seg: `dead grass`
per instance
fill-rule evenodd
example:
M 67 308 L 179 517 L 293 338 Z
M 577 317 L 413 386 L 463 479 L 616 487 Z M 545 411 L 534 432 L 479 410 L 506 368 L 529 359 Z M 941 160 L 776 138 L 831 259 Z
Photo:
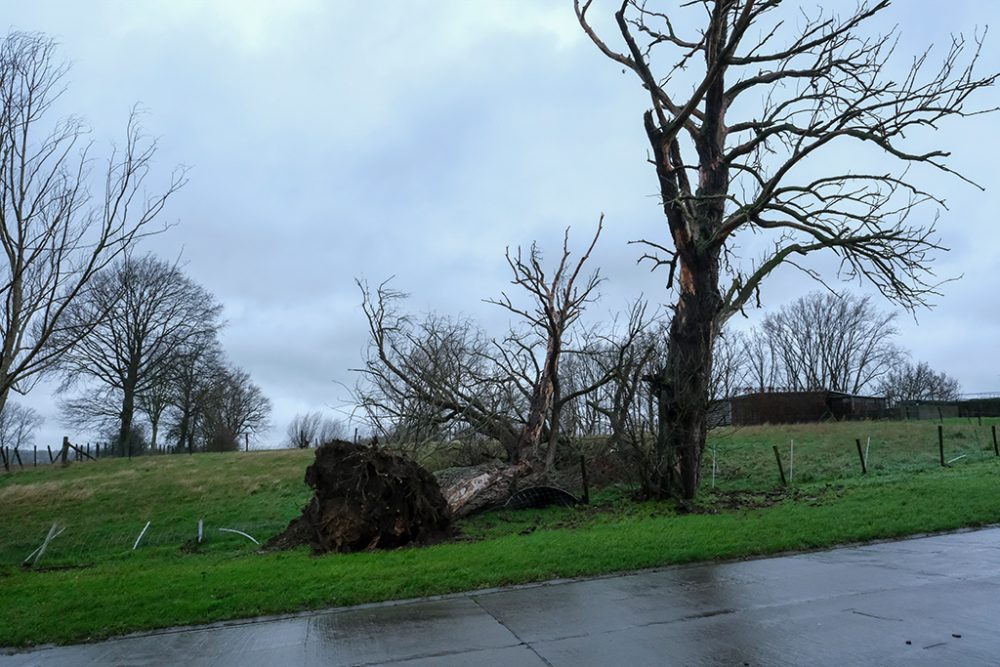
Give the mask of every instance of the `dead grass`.
M 11 485 L 0 489 L 0 505 L 8 505 L 20 503 L 42 503 L 57 498 L 64 501 L 77 502 L 89 499 L 94 495 L 94 489 L 79 480 L 70 483 L 54 480 L 27 484 Z

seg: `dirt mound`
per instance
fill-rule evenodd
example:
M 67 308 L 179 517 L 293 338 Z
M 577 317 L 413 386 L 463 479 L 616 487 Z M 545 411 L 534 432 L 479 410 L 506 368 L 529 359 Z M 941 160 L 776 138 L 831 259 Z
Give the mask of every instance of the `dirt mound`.
M 376 449 L 343 441 L 331 441 L 316 449 L 315 461 L 306 469 L 305 482 L 314 489 L 314 495 L 303 509 L 302 515 L 291 522 L 284 532 L 268 541 L 264 549 L 282 549 L 308 544 L 317 552 L 346 552 L 380 548 L 394 548 L 414 542 L 423 543 L 439 539 L 447 534 L 451 519 L 446 502 L 433 475 L 414 461 Z

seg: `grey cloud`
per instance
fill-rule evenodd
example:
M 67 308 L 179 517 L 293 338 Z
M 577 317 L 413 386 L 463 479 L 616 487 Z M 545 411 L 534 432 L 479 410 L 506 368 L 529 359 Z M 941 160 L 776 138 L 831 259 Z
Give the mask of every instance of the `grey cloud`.
M 66 58 L 75 61 L 63 108 L 88 116 L 101 143 L 120 133 L 129 105 L 140 100 L 149 110 L 146 127 L 161 139 L 158 163 L 164 174 L 176 163 L 191 164 L 190 181 L 165 214 L 180 224 L 145 247 L 166 257 L 182 256 L 188 272 L 226 305 L 225 345 L 230 358 L 248 370 L 275 402 L 276 443 L 293 413 L 340 402 L 365 343 L 354 276 L 377 282 L 395 273 L 400 288 L 412 292 L 412 309 L 468 314 L 499 333 L 507 315 L 481 301 L 508 286 L 504 247 L 538 243 L 553 255 L 568 225 L 576 248 L 585 242 L 603 210 L 607 229 L 594 259 L 608 279 L 597 314 L 619 309 L 640 291 L 656 303 L 669 300 L 662 290 L 665 277 L 634 265 L 639 252 L 628 240 L 664 237 L 640 116 L 647 102 L 641 88 L 580 37 L 568 0 L 542 3 L 414 2 L 381 7 L 377 15 L 364 5 L 305 1 L 292 3 L 184 2 L 20 3 L 7 9 L 9 24 L 58 35 Z M 934 140 L 955 149 L 954 163 L 971 168 L 992 192 L 986 196 L 947 177 L 930 182 L 950 199 L 939 228 L 954 252 L 938 263 L 943 276 L 965 272 L 934 311 L 920 315 L 919 325 L 901 319 L 905 343 L 917 357 L 958 375 L 969 392 L 1000 388 L 998 373 L 982 368 L 981 358 L 995 354 L 998 329 L 992 201 L 1000 183 L 986 152 L 995 116 L 944 129 Z M 943 16 L 933 0 L 908 1 L 894 9 L 905 39 L 899 51 L 909 53 L 978 22 L 1000 23 L 1000 3 L 953 1 Z M 817 287 L 793 270 L 782 270 L 765 287 L 766 305 L 777 306 Z M 29 401 L 53 415 L 46 387 Z M 1000 62 L 998 41 L 987 40 L 986 64 Z M 762 239 L 747 238 L 743 253 L 752 258 Z M 844 153 L 836 158 L 860 165 L 861 155 Z M 751 309 L 747 326 L 762 315 Z

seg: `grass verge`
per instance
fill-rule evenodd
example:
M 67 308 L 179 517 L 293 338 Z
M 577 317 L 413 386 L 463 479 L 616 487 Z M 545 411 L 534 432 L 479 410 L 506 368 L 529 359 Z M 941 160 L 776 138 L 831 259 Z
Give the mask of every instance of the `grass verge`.
M 92 640 L 139 630 L 410 597 L 707 560 L 739 558 L 1000 522 L 1000 461 L 986 460 L 952 468 L 801 485 L 787 495 L 748 504 L 756 509 L 724 509 L 728 496 L 705 494 L 698 513 L 678 515 L 666 504 L 628 502 L 619 492 L 603 492 L 591 507 L 488 513 L 464 522 L 462 539 L 426 548 L 315 557 L 303 550 L 257 555 L 252 544 L 227 534 L 216 534 L 199 550 L 180 549 L 184 532 L 173 535 L 168 529 L 135 552 L 129 548 L 149 515 L 159 524 L 193 527 L 194 517 L 207 514 L 207 525 L 235 524 L 251 511 L 259 529 L 281 527 L 307 495 L 298 479 L 307 459 L 296 452 L 187 459 L 125 463 L 116 461 L 9 477 L 0 488 L 0 503 L 20 522 L 5 522 L 0 539 L 0 646 Z M 84 548 L 54 550 L 47 571 L 24 570 L 17 564 L 40 540 L 54 516 L 88 534 L 88 544 L 120 532 L 127 537 Z M 44 484 L 49 503 L 22 487 Z M 230 466 L 230 475 L 219 474 L 218 466 Z M 95 487 L 90 495 L 69 490 Z M 23 520 L 33 525 L 34 533 L 20 525 Z M 147 474 L 141 466 L 160 465 Z

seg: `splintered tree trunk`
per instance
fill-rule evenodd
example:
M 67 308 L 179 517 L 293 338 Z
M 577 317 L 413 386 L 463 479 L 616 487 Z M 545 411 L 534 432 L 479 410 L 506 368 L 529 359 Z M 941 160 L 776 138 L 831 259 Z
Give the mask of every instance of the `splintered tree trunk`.
M 550 333 L 547 345 L 545 360 L 529 409 L 527 421 L 520 440 L 519 453 L 521 457 L 530 457 L 534 459 L 539 457 L 539 444 L 544 425 L 553 405 L 554 385 L 558 370 L 558 364 L 561 345 L 558 336 Z

